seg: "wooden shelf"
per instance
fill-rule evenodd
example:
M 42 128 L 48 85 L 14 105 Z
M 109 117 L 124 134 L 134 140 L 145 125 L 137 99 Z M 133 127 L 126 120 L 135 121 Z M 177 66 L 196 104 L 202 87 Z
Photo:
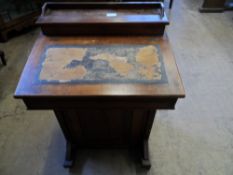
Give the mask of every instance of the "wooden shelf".
M 163 3 L 157 2 L 91 2 L 76 3 L 71 2 L 67 3 L 45 3 L 42 9 L 42 13 L 37 22 L 37 24 L 41 26 L 42 32 L 46 35 L 88 35 L 104 35 L 108 34 L 113 35 L 117 34 L 130 35 L 163 35 L 165 27 L 169 22 L 165 14 L 164 10 Z

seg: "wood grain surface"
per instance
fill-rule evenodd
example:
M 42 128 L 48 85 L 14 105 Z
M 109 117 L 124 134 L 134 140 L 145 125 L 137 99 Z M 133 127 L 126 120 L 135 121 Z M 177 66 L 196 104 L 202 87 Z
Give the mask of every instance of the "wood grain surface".
M 52 2 L 48 3 L 45 3 L 42 9 L 42 15 L 38 18 L 37 23 L 41 28 L 44 34 L 50 36 L 58 36 L 65 35 L 63 36 L 78 35 L 94 35 L 92 34 L 101 35 L 163 35 L 166 26 L 169 22 L 164 11 L 164 7 L 162 3 L 158 2 L 75 2 L 69 2 L 63 3 Z
M 15 94 L 15 98 L 28 97 L 56 96 L 59 97 L 71 96 L 75 97 L 88 96 L 92 97 L 96 96 L 107 97 L 116 96 L 141 97 L 145 96 L 152 97 L 185 97 L 184 89 L 182 83 L 176 64 L 173 54 L 170 47 L 168 39 L 166 36 L 160 37 L 112 37 L 65 37 L 45 37 L 42 35 L 40 35 L 33 48 L 30 55 L 20 79 Z M 164 84 L 126 84 L 122 83 L 120 84 L 74 84 L 59 84 L 55 85 L 39 83 L 37 80 L 38 79 L 37 74 L 40 67 L 41 55 L 45 48 L 46 47 L 55 44 L 76 44 L 80 45 L 107 44 L 111 45 L 112 44 L 156 44 L 160 47 L 163 58 L 165 70 L 167 77 L 168 82 Z

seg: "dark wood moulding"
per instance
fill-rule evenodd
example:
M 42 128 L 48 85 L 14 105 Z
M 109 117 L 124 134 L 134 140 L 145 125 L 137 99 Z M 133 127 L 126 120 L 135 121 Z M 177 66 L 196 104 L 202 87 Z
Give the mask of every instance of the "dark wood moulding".
M 61 2 L 46 2 L 42 8 L 42 12 L 36 23 L 41 27 L 42 31 L 45 35 L 54 36 L 60 36 L 89 35 L 164 35 L 165 26 L 170 23 L 169 22 L 164 11 L 163 3 L 159 2 L 90 2 L 71 2 L 67 3 Z

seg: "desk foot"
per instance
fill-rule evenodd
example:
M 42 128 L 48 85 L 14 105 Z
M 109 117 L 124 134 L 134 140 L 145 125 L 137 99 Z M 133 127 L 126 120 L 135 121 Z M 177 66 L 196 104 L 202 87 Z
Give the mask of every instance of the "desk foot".
M 144 140 L 143 145 L 142 153 L 142 157 L 141 162 L 143 167 L 147 169 L 150 169 L 151 167 L 151 163 L 149 157 L 149 153 L 148 140 Z
M 142 159 L 141 161 L 142 165 L 143 168 L 150 169 L 151 167 L 151 165 L 150 160 L 146 160 Z
M 75 155 L 75 146 L 68 142 L 67 141 L 66 150 L 64 165 L 63 164 L 64 168 L 70 168 L 74 165 Z

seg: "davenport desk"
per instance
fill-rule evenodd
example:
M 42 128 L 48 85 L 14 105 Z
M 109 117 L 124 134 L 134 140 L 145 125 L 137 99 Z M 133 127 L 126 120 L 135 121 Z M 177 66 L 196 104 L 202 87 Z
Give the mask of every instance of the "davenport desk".
M 47 37 L 40 35 L 33 48 L 20 79 L 15 94 L 15 98 L 22 99 L 29 110 L 53 110 L 64 134 L 67 142 L 65 162 L 64 167 L 72 167 L 75 158 L 74 153 L 77 148 L 139 148 L 141 155 L 142 165 L 146 167 L 150 167 L 149 153 L 148 148 L 148 140 L 157 109 L 174 109 L 177 100 L 185 96 L 183 85 L 166 35 L 161 37 L 142 36 L 138 37 L 112 37 L 108 36 L 104 37 Z

